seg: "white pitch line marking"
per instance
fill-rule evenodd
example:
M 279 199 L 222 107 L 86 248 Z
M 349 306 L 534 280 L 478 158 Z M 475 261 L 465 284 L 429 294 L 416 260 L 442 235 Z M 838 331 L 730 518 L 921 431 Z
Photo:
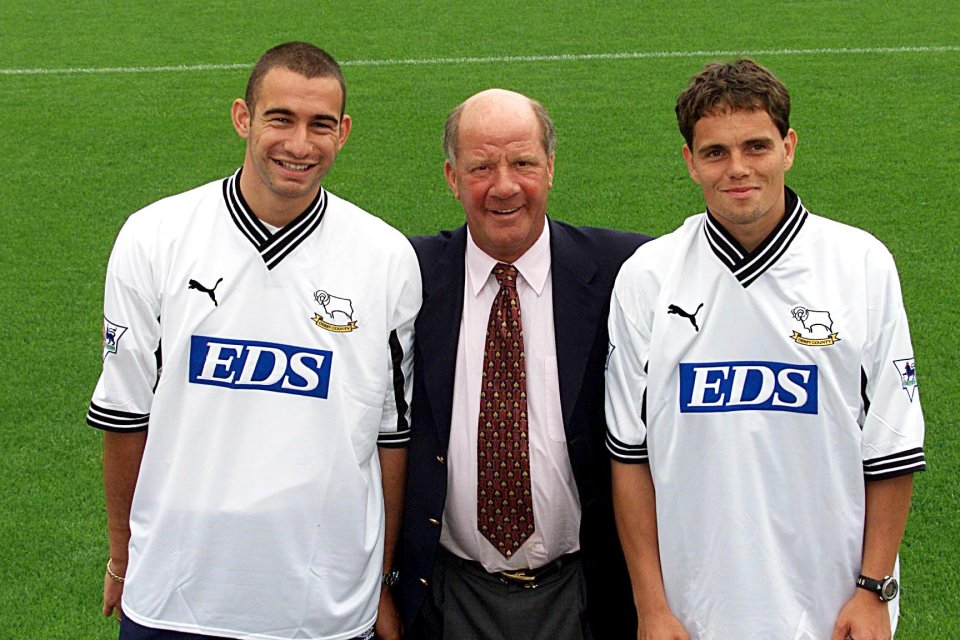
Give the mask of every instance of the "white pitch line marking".
M 960 52 L 960 45 L 939 46 L 861 47 L 792 49 L 674 51 L 591 53 L 575 54 L 416 58 L 400 59 L 346 60 L 340 62 L 341 66 L 372 67 L 504 63 L 663 59 L 690 58 L 724 58 L 738 56 L 786 56 L 864 54 L 915 54 Z M 139 73 L 226 71 L 252 68 L 252 63 L 108 67 L 47 68 L 0 69 L 0 75 L 13 76 L 118 74 Z

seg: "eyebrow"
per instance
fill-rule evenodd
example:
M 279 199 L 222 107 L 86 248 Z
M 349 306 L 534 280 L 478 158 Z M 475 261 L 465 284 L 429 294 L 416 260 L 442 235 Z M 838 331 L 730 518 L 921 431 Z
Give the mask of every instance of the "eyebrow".
M 279 115 L 290 116 L 296 116 L 296 113 L 287 108 L 281 107 L 275 107 L 277 108 L 268 109 L 263 112 L 263 116 Z M 316 114 L 309 119 L 313 121 L 328 121 L 334 124 L 339 124 L 339 119 L 335 116 L 329 114 L 319 113 L 321 114 Z
M 699 147 L 696 151 L 696 153 L 700 154 L 715 150 L 724 151 L 728 149 L 728 145 L 723 144 L 719 143 L 714 143 Z
M 775 143 L 775 139 L 768 136 L 759 136 L 743 141 L 740 146 L 749 146 L 760 143 L 767 144 Z M 731 147 L 730 146 L 722 143 L 712 143 L 700 147 L 697 152 L 702 153 L 714 150 L 724 151 Z

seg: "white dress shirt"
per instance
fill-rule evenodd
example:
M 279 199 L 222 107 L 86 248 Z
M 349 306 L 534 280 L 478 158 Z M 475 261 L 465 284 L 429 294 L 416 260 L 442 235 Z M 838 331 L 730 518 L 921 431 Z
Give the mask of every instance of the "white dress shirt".
M 525 351 L 530 457 L 535 531 L 510 559 L 505 558 L 477 529 L 477 447 L 480 391 L 486 332 L 490 310 L 500 286 L 491 271 L 498 261 L 482 251 L 468 233 L 465 257 L 464 302 L 459 335 L 448 456 L 448 487 L 440 542 L 445 549 L 461 557 L 478 561 L 489 571 L 539 567 L 563 555 L 579 550 L 580 503 L 568 455 L 560 402 L 553 312 L 549 228 L 546 224 L 542 234 L 532 247 L 513 264 L 518 270 L 517 288 L 520 299 Z

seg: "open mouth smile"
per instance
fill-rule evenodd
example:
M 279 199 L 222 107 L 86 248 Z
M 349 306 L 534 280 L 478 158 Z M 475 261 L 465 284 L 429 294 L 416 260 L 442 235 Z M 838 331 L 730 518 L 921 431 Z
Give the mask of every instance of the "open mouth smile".
M 274 159 L 275 163 L 284 168 L 291 171 L 302 172 L 307 171 L 316 165 L 314 164 L 298 164 Z

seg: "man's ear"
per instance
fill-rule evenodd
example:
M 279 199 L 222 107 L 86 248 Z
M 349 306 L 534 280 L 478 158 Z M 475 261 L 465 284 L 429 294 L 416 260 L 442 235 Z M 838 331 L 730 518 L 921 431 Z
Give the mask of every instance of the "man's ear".
M 789 171 L 793 164 L 798 140 L 796 132 L 791 127 L 784 139 L 785 154 L 784 167 L 784 172 Z
M 348 114 L 344 114 L 340 122 L 338 134 L 339 141 L 338 146 L 338 151 L 343 147 L 346 142 L 352 127 L 352 120 Z
M 250 124 L 252 114 L 243 99 L 238 98 L 232 103 L 231 115 L 232 123 L 236 131 L 241 138 L 246 139 L 249 137 Z
M 685 144 L 682 149 L 682 154 L 690 176 L 696 184 L 701 184 L 694 165 L 693 158 L 693 154 L 688 145 Z
M 448 184 L 455 198 L 458 200 L 460 199 L 456 181 L 455 169 L 447 159 L 444 165 L 444 173 Z

